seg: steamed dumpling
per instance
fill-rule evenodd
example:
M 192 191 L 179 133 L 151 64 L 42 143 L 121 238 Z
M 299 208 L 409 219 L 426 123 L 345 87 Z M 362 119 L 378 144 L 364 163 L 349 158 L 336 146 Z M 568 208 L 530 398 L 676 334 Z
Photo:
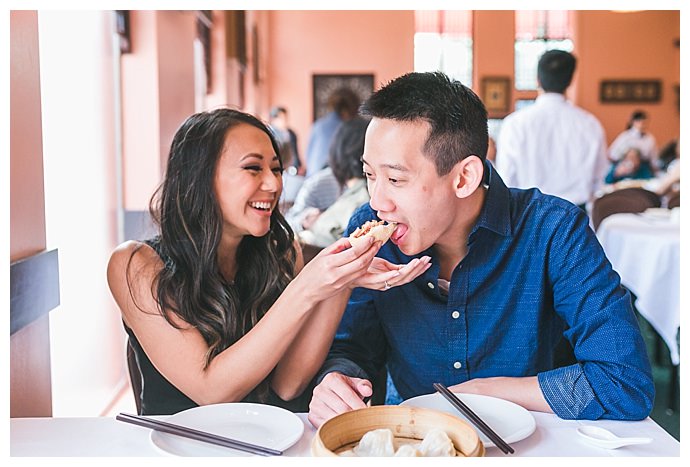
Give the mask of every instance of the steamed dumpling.
M 395 457 L 423 457 L 422 453 L 417 449 L 419 445 L 413 444 L 404 444 L 399 447 L 395 453 Z
M 423 456 L 428 457 L 456 456 L 456 451 L 452 441 L 444 431 L 437 429 L 432 429 L 427 432 L 420 446 L 420 450 Z
M 368 432 L 362 437 L 358 445 L 354 448 L 354 452 L 357 456 L 364 457 L 377 457 L 394 456 L 395 453 L 393 432 L 389 429 L 377 429 Z

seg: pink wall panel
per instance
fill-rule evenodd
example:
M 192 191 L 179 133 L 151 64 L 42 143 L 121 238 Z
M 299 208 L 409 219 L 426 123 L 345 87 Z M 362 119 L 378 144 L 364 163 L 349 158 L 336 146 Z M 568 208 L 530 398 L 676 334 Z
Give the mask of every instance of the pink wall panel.
M 414 61 L 414 15 L 412 11 L 272 11 L 269 18 L 270 44 L 267 68 L 271 105 L 285 105 L 290 113 L 290 120 L 299 138 L 301 151 L 305 151 L 312 119 L 312 73 L 374 73 L 375 87 L 413 69 Z
M 11 30 L 10 53 L 12 57 L 10 82 L 10 260 L 15 261 L 45 249 L 46 244 L 45 223 L 45 208 L 43 182 L 43 158 L 38 38 L 36 11 L 16 11 L 11 13 Z

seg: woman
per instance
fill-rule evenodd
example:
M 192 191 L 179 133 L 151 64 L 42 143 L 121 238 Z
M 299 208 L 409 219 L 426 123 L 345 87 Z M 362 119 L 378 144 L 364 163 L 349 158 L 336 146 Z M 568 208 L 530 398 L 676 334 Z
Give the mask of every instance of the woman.
M 282 405 L 300 395 L 322 363 L 342 314 L 350 289 L 359 286 L 380 289 L 409 282 L 427 267 L 418 261 L 403 267 L 372 260 L 380 245 L 371 243 L 361 248 L 351 248 L 346 238 L 332 244 L 302 269 L 301 255 L 292 233 L 276 207 L 282 190 L 282 162 L 271 131 L 255 117 L 235 110 L 221 109 L 192 115 L 177 132 L 171 146 L 165 178 L 152 201 L 152 213 L 160 228 L 160 235 L 145 242 L 127 242 L 115 249 L 108 266 L 108 281 L 137 358 L 144 382 L 141 396 L 142 414 L 171 414 L 197 405 L 244 400 Z
M 627 125 L 626 130 L 619 134 L 612 143 L 609 149 L 609 159 L 613 162 L 617 162 L 624 158 L 631 149 L 635 149 L 639 152 L 643 164 L 650 165 L 651 171 L 657 162 L 658 154 L 657 146 L 655 138 L 647 129 L 648 119 L 646 112 L 638 110 L 633 112 Z

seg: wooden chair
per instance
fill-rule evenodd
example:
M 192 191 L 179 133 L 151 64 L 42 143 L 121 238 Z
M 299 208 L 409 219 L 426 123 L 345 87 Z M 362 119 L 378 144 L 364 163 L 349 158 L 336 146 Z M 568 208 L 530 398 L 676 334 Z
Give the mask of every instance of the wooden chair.
M 300 243 L 302 250 L 305 265 L 319 253 L 323 248 L 315 245 L 304 243 Z
M 141 402 L 141 393 L 143 384 L 141 375 L 134 350 L 128 338 L 127 343 L 127 348 L 126 352 L 127 356 L 127 364 L 132 388 L 137 411 L 137 414 L 142 415 Z
M 661 206 L 661 198 L 656 194 L 642 188 L 624 188 L 605 195 L 595 200 L 592 206 L 592 223 L 595 230 L 597 229 L 603 219 L 613 214 L 620 213 L 638 213 L 643 212 L 649 208 L 657 208 Z
M 670 196 L 667 203 L 667 208 L 672 209 L 676 207 L 680 207 L 680 191 L 677 191 Z

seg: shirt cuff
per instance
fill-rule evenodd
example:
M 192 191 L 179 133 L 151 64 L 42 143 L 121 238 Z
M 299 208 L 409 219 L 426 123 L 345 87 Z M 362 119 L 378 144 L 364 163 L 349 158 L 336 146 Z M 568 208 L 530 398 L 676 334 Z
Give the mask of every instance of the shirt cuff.
M 585 419 L 596 420 L 603 415 L 604 411 L 586 377 L 581 364 L 576 364 L 537 374 L 540 388 L 547 402 L 556 415 L 563 419 Z
M 334 358 L 326 361 L 322 367 L 316 379 L 316 385 L 320 384 L 324 377 L 329 373 L 336 371 L 350 377 L 355 377 L 370 380 L 370 378 L 364 370 L 352 361 L 345 358 Z

